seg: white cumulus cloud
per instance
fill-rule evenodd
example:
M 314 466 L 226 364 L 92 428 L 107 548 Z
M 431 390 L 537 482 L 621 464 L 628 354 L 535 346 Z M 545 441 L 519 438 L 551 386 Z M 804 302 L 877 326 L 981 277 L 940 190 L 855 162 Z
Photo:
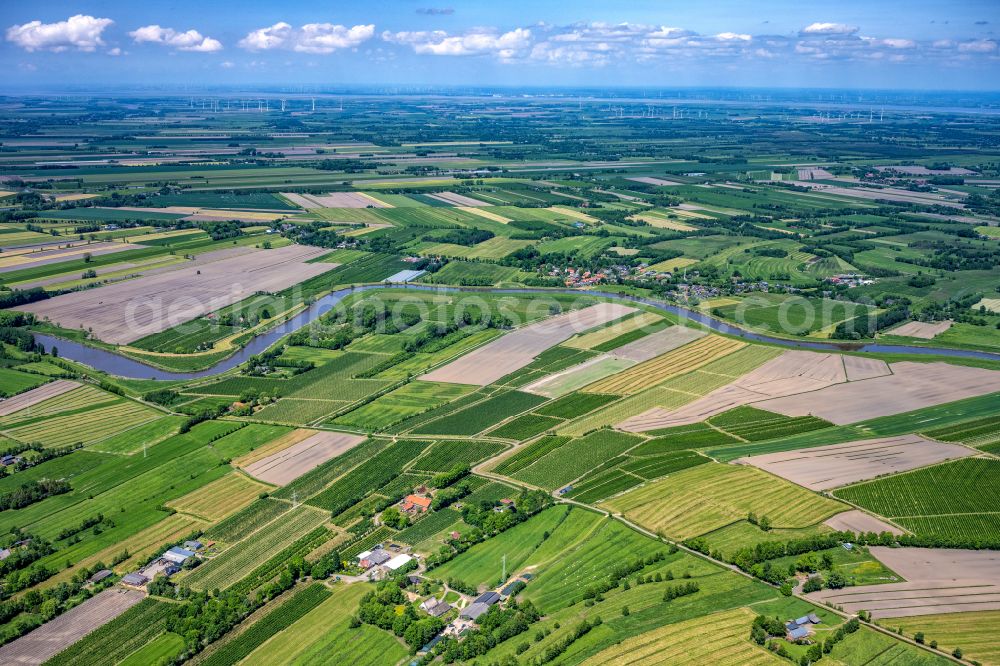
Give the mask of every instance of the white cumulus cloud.
M 752 36 L 748 34 L 743 34 L 731 32 L 723 32 L 715 35 L 715 38 L 720 41 L 742 41 L 746 42 L 752 40 Z
M 102 36 L 103 31 L 114 22 L 110 19 L 79 14 L 71 17 L 66 20 L 53 23 L 43 23 L 37 20 L 25 24 L 8 27 L 5 39 L 30 52 L 41 50 L 60 52 L 72 49 L 89 52 L 105 45 Z
M 184 32 L 179 32 L 171 28 L 164 28 L 155 24 L 142 27 L 128 33 L 136 43 L 152 43 L 172 47 L 181 51 L 198 52 L 215 52 L 223 49 L 223 45 L 218 40 L 202 35 L 199 31 L 191 29 Z
M 998 46 L 996 41 L 985 39 L 981 39 L 979 40 L 974 40 L 961 43 L 958 47 L 959 51 L 967 53 L 991 53 L 997 50 Z
M 285 22 L 280 22 L 271 26 L 254 30 L 238 43 L 242 48 L 252 51 L 283 49 L 316 54 L 328 54 L 338 50 L 357 47 L 374 36 L 374 24 L 358 25 L 349 28 L 343 25 L 327 23 L 314 23 L 306 24 L 297 29 Z
M 840 23 L 824 22 L 814 22 L 801 30 L 802 33 L 808 35 L 850 35 L 859 31 L 858 27 Z
M 524 28 L 517 28 L 508 32 L 500 33 L 492 30 L 478 29 L 462 34 L 450 34 L 444 31 L 406 31 L 396 32 L 384 31 L 381 36 L 387 42 L 409 46 L 418 54 L 449 56 L 482 55 L 491 54 L 503 59 L 512 59 L 531 44 L 531 30 Z

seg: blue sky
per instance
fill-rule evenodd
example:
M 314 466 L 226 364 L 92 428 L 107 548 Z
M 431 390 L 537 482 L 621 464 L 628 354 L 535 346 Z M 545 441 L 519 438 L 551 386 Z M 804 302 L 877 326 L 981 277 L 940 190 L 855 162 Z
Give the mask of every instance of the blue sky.
M 557 86 L 564 85 L 819 87 L 997 90 L 1000 86 L 1000 0 L 865 0 L 680 1 L 670 0 L 397 0 L 312 2 L 241 0 L 206 0 L 69 2 L 48 0 L 42 3 L 4 2 L 0 14 L 0 63 L 7 86 L 214 85 L 456 84 Z

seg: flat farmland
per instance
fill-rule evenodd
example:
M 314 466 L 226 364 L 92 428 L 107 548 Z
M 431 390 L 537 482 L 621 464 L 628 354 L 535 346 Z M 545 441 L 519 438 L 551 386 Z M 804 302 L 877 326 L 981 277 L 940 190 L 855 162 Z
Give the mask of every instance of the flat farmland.
M 836 531 L 849 531 L 859 533 L 866 533 L 873 532 L 877 534 L 888 532 L 897 535 L 904 534 L 903 530 L 857 509 L 839 513 L 823 522 L 825 525 Z
M 610 458 L 640 444 L 643 440 L 636 436 L 608 430 L 600 430 L 580 438 L 573 439 L 552 450 L 528 466 L 512 474 L 516 479 L 551 490 L 553 490 L 584 475 Z
M 140 404 L 129 401 L 123 401 L 104 407 L 99 407 L 80 414 L 75 413 L 43 419 L 30 424 L 16 427 L 7 431 L 11 437 L 27 442 L 40 442 L 47 447 L 57 447 L 71 445 L 79 442 L 86 445 L 95 443 L 127 430 L 162 417 L 163 413 Z
M 745 607 L 664 626 L 628 639 L 615 646 L 606 649 L 582 662 L 582 666 L 600 666 L 604 665 L 621 666 L 637 663 L 653 666 L 689 663 L 711 663 L 717 666 L 778 666 L 786 661 L 749 640 L 750 629 L 756 613 Z M 705 641 L 704 636 L 711 636 L 711 641 Z
M 774 477 L 752 468 L 710 463 L 691 468 L 606 501 L 605 507 L 624 514 L 628 518 L 653 531 L 660 531 L 673 538 L 684 539 L 700 535 L 745 518 L 751 511 L 760 516 L 767 516 L 775 528 L 794 528 L 814 525 L 847 508 L 844 504 L 820 496 L 790 483 L 776 481 Z
M 292 510 L 281 519 L 276 520 L 257 531 L 249 538 L 234 544 L 184 577 L 183 583 L 199 590 L 224 589 L 236 583 L 249 574 L 262 563 L 326 521 L 327 514 L 305 506 L 301 506 Z
M 268 486 L 254 481 L 239 473 L 234 472 L 212 482 L 188 494 L 167 503 L 168 508 L 212 522 L 221 520 L 248 505 L 262 493 L 268 490 Z
M 72 381 L 60 379 L 19 394 L 0 403 L 0 417 L 5 417 L 16 412 L 23 412 L 16 417 L 19 419 L 32 417 L 32 413 L 22 411 L 49 399 L 78 388 L 82 385 Z
M 955 648 L 961 648 L 964 658 L 992 665 L 1000 664 L 1000 637 L 995 630 L 1000 624 L 1000 611 L 978 611 L 970 612 L 883 618 L 883 625 L 890 627 L 901 627 L 906 636 L 911 637 L 919 632 L 924 634 L 926 643 L 936 640 L 940 648 L 949 653 Z
M 232 464 L 240 469 L 283 450 L 314 435 L 320 431 L 303 428 L 299 428 L 286 433 L 260 446 L 255 447 L 252 451 L 233 459 Z
M 919 363 L 907 361 L 892 364 L 892 375 L 835 385 L 808 393 L 763 401 L 757 404 L 760 408 L 792 416 L 813 415 L 839 425 L 911 411 L 971 397 L 985 395 L 1000 391 L 1000 371 L 938 363 Z
M 524 387 L 525 391 L 554 398 L 560 397 L 629 368 L 635 365 L 635 361 L 617 358 L 605 354 L 588 359 L 582 363 L 569 368 L 546 376 Z
M 398 663 L 406 657 L 407 651 L 401 642 L 390 633 L 368 625 L 350 628 L 350 616 L 355 611 L 362 596 L 374 588 L 369 584 L 358 583 L 340 587 L 325 601 L 283 631 L 275 635 L 246 657 L 241 664 L 291 664 L 316 666 L 333 663 L 348 663 L 359 666 L 378 666 Z
M 662 317 L 656 314 L 648 312 L 641 312 L 634 316 L 621 319 L 601 328 L 572 337 L 564 343 L 565 346 L 582 349 L 591 349 L 597 346 L 610 341 L 622 335 L 633 332 L 663 321 Z
M 745 346 L 745 343 L 713 335 L 709 335 L 647 361 L 586 387 L 587 392 L 625 395 L 635 393 L 645 388 L 659 384 L 666 380 L 689 372 L 736 351 Z
M 470 385 L 420 381 L 410 382 L 399 388 L 333 420 L 331 423 L 370 430 L 378 430 L 395 424 L 409 417 L 439 406 L 459 398 L 474 389 Z
M 886 566 L 904 578 L 905 582 L 875 585 L 837 590 L 824 590 L 808 595 L 819 602 L 836 604 L 851 613 L 861 609 L 870 611 L 876 618 L 913 616 L 1000 610 L 1000 555 L 995 551 L 981 550 L 870 547 L 870 553 Z
M 538 354 L 570 337 L 576 332 L 595 327 L 635 311 L 632 307 L 609 303 L 601 303 L 583 309 L 554 316 L 548 319 L 513 331 L 422 377 L 426 381 L 435 381 L 484 386 L 528 365 Z
M 44 391 L 55 384 L 67 383 L 55 388 L 66 388 L 69 384 L 69 391 L 57 391 L 55 395 L 37 401 L 31 400 L 32 404 L 23 409 L 19 408 L 8 414 L 0 417 L 0 427 L 8 427 L 31 422 L 69 412 L 76 412 L 87 409 L 121 402 L 121 398 L 89 385 L 82 385 L 64 380 L 57 380 L 5 401 L 0 404 L 15 403 L 21 398 L 39 391 Z
M 326 249 L 291 245 L 283 248 L 265 250 L 205 264 L 198 268 L 188 267 L 93 289 L 61 295 L 19 308 L 51 320 L 62 327 L 72 329 L 92 329 L 95 337 L 108 343 L 124 344 L 167 329 L 239 301 L 258 291 L 278 291 L 333 269 L 334 265 L 320 262 L 311 264 L 307 261 L 327 253 Z
M 0 274 L 8 272 L 17 271 L 64 261 L 70 259 L 81 258 L 85 255 L 97 256 L 131 250 L 139 249 L 141 246 L 118 242 L 97 242 L 60 248 L 42 249 L 33 252 L 17 254 L 0 259 Z
M 415 461 L 412 466 L 412 470 L 435 473 L 448 471 L 461 464 L 472 466 L 503 451 L 506 445 L 500 443 L 470 440 L 443 440 L 434 443 L 427 452 Z
M 957 460 L 930 467 L 877 479 L 839 489 L 834 494 L 877 514 L 885 516 L 921 535 L 974 539 L 981 539 L 991 543 L 1000 542 L 1000 514 L 995 510 L 1000 504 L 1000 460 L 993 458 L 972 457 Z
M 364 436 L 323 431 L 310 436 L 268 456 L 250 463 L 244 468 L 247 473 L 268 483 L 281 486 L 285 485 L 327 461 L 346 452 L 364 440 Z
M 706 332 L 702 330 L 683 326 L 672 326 L 665 329 L 651 333 L 614 349 L 611 354 L 617 358 L 627 359 L 639 362 L 646 361 L 655 357 L 673 350 L 705 336 Z
M 813 490 L 826 490 L 876 477 L 926 466 L 952 459 L 974 455 L 973 451 L 963 446 L 934 442 L 917 435 L 904 435 L 893 437 L 854 441 L 845 443 L 741 458 L 736 463 L 751 465 Z
M 172 606 L 166 602 L 147 597 L 143 599 L 124 612 L 64 650 L 45 663 L 49 666 L 68 666 L 85 663 L 89 666 L 114 666 L 132 655 L 135 651 L 148 645 L 164 634 L 167 615 L 172 611 Z M 130 594 L 143 595 L 135 591 L 129 591 Z
M 809 392 L 847 381 L 847 377 L 842 356 L 835 354 L 825 354 L 801 351 L 785 351 L 735 380 L 675 410 L 654 409 L 621 423 L 619 427 L 630 431 L 641 432 L 696 423 L 739 406 L 758 402 L 772 398 Z
M 0 397 L 10 397 L 35 388 L 40 386 L 48 382 L 48 378 L 43 376 L 24 373 L 10 368 L 0 367 Z
M 41 664 L 90 633 L 110 622 L 144 599 L 145 595 L 141 592 L 117 588 L 106 590 L 26 635 L 0 648 L 0 662 L 5 664 L 34 665 Z
M 939 322 L 923 322 L 911 321 L 886 332 L 886 334 L 904 337 L 909 337 L 930 340 L 944 332 L 950 328 L 953 322 L 947 320 Z

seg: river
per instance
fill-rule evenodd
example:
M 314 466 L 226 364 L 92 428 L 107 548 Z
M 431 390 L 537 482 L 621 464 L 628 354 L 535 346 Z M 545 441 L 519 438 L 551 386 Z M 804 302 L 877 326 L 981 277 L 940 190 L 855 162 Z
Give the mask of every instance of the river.
M 193 372 L 173 372 L 156 368 L 120 354 L 58 337 L 36 333 L 35 338 L 48 352 L 54 346 L 58 347 L 59 356 L 79 362 L 112 375 L 135 379 L 182 380 L 212 377 L 238 366 L 253 355 L 261 353 L 283 337 L 314 321 L 332 309 L 348 295 L 355 292 L 387 288 L 437 292 L 442 293 L 479 292 L 521 294 L 525 293 L 587 295 L 621 300 L 646 305 L 701 324 L 717 332 L 740 337 L 747 340 L 778 345 L 783 347 L 824 351 L 844 351 L 936 355 L 959 358 L 972 358 L 1000 361 L 1000 353 L 942 348 L 870 343 L 842 343 L 782 338 L 746 330 L 703 313 L 656 299 L 631 296 L 599 291 L 583 291 L 564 289 L 445 287 L 426 285 L 387 285 L 354 286 L 336 290 L 317 300 L 306 309 L 279 325 L 251 339 L 246 346 L 209 368 Z

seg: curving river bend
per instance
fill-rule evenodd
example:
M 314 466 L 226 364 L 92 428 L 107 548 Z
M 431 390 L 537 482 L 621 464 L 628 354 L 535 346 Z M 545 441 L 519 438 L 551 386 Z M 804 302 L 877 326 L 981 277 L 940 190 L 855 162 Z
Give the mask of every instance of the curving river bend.
M 309 307 L 283 323 L 255 337 L 241 349 L 209 368 L 193 372 L 173 372 L 156 368 L 114 352 L 92 347 L 63 338 L 36 333 L 35 338 L 47 351 L 56 345 L 60 356 L 79 362 L 112 375 L 135 379 L 175 380 L 205 378 L 220 374 L 245 362 L 250 356 L 261 353 L 283 337 L 311 323 L 332 309 L 349 294 L 367 290 L 391 288 L 447 293 L 466 292 L 564 294 L 601 297 L 643 304 L 701 324 L 715 331 L 753 341 L 773 344 L 785 347 L 814 350 L 918 354 L 985 359 L 1000 361 L 1000 353 L 942 348 L 870 343 L 840 343 L 787 339 L 746 330 L 703 313 L 655 299 L 597 291 L 581 291 L 569 289 L 519 288 L 501 289 L 489 288 L 386 284 L 349 287 L 334 291 L 317 300 Z

